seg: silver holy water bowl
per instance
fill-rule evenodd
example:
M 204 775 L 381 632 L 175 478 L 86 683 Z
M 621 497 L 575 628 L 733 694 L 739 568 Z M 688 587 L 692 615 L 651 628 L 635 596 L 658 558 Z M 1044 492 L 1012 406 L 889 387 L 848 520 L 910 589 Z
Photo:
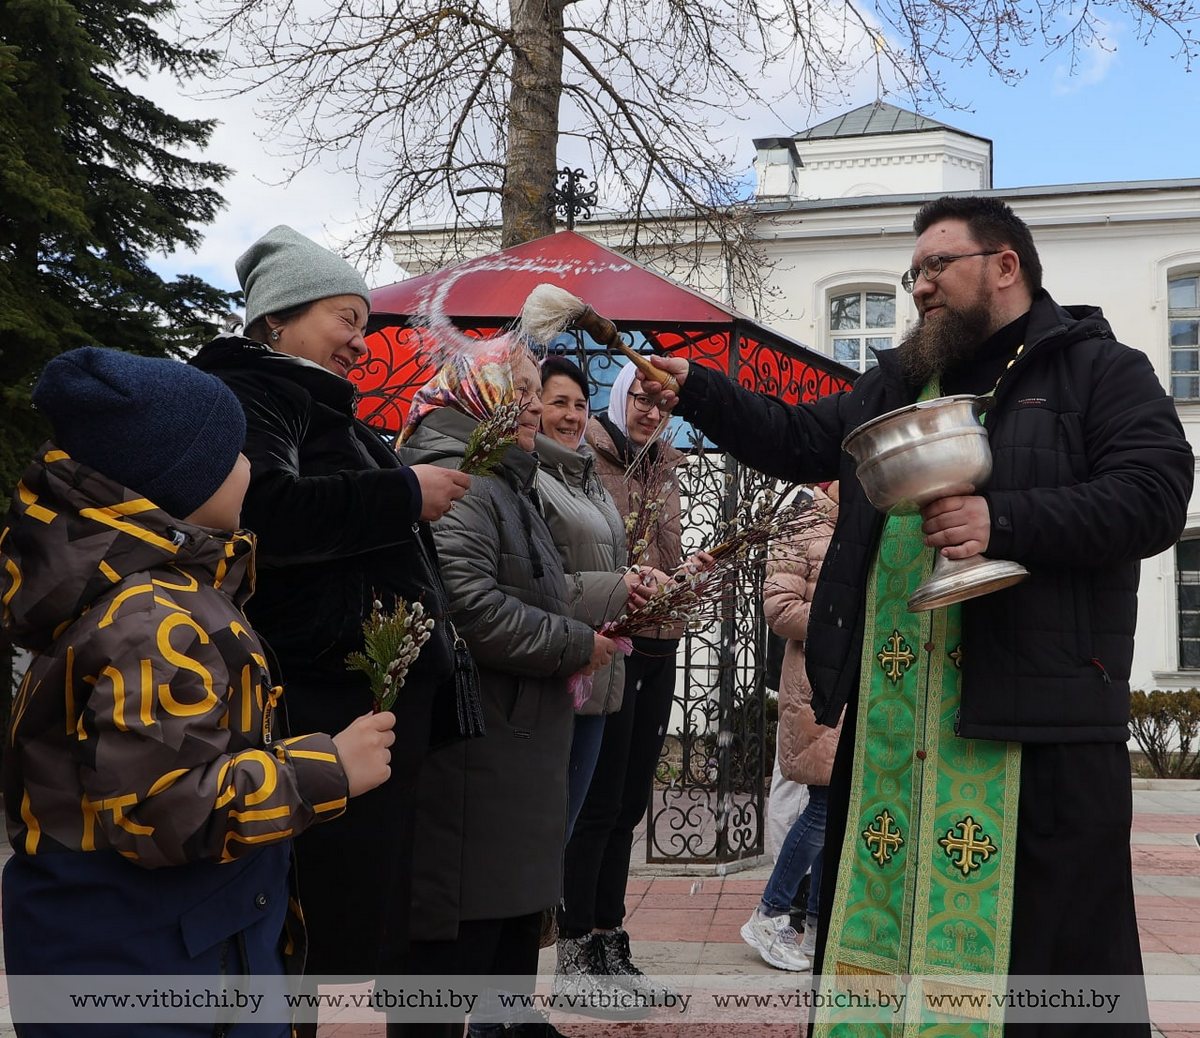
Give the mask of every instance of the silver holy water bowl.
M 853 430 L 841 445 L 857 462 L 857 476 L 869 500 L 877 509 L 894 514 L 913 514 L 932 501 L 949 496 L 970 495 L 991 476 L 992 460 L 987 434 L 979 418 L 991 399 L 957 394 L 918 403 L 879 416 Z M 917 589 L 907 603 L 909 611 L 924 611 L 952 604 L 1008 587 L 1028 577 L 1028 571 L 1018 563 L 978 555 L 962 560 L 948 560 L 937 553 L 931 576 Z

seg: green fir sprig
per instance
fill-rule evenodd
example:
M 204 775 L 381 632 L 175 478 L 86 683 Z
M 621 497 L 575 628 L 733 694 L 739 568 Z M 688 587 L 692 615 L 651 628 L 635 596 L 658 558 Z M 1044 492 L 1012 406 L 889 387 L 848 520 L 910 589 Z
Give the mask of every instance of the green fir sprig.
M 519 418 L 525 408 L 519 401 L 515 400 L 498 406 L 494 412 L 478 424 L 468 439 L 460 471 L 470 475 L 490 475 L 500 463 L 507 449 L 515 443 Z
M 420 601 L 410 605 L 399 599 L 393 612 L 385 614 L 381 602 L 375 599 L 371 614 L 363 625 L 365 652 L 352 652 L 346 659 L 348 669 L 360 671 L 368 675 L 376 713 L 390 710 L 404 684 L 407 673 L 431 634 L 435 621 L 429 617 Z

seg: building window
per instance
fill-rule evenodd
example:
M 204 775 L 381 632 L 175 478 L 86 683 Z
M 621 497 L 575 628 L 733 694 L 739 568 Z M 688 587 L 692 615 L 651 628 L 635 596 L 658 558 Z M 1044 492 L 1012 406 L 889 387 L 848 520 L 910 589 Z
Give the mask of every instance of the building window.
M 829 313 L 829 331 L 834 359 L 861 372 L 876 366 L 877 360 L 870 350 L 891 349 L 895 344 L 896 318 L 895 291 L 865 289 L 830 296 Z
M 1200 400 L 1200 273 L 1192 273 L 1168 279 L 1168 312 L 1171 353 L 1171 393 L 1176 399 Z
M 1177 597 L 1179 642 L 1178 647 L 1179 659 L 1178 670 L 1200 670 L 1200 538 L 1180 541 L 1176 547 Z

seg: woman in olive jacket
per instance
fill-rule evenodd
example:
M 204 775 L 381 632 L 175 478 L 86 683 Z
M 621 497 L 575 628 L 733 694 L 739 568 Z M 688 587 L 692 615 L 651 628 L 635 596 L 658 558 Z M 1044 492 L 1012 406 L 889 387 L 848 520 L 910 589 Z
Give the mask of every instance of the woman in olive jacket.
M 595 457 L 582 439 L 588 420 L 588 384 L 581 368 L 566 358 L 551 355 L 541 366 L 543 385 L 541 432 L 536 441 L 541 471 L 539 485 L 546 519 L 566 571 L 572 615 L 595 629 L 618 617 L 628 605 L 644 601 L 649 590 L 639 570 L 628 568 L 624 520 L 598 474 Z M 618 653 L 612 664 L 595 673 L 586 702 L 577 702 L 570 766 L 568 838 L 587 792 L 600 749 L 605 716 L 618 711 L 623 703 L 624 656 Z

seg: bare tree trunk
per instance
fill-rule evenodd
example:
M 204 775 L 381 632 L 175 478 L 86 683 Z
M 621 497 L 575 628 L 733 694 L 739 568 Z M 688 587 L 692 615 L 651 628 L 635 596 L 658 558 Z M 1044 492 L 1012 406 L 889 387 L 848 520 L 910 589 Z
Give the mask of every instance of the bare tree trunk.
M 508 105 L 508 151 L 502 197 L 502 248 L 508 248 L 554 232 L 554 211 L 551 196 L 555 183 L 558 131 L 558 112 L 562 88 L 563 46 L 563 10 L 560 0 L 510 0 L 512 37 L 514 48 L 511 90 Z

